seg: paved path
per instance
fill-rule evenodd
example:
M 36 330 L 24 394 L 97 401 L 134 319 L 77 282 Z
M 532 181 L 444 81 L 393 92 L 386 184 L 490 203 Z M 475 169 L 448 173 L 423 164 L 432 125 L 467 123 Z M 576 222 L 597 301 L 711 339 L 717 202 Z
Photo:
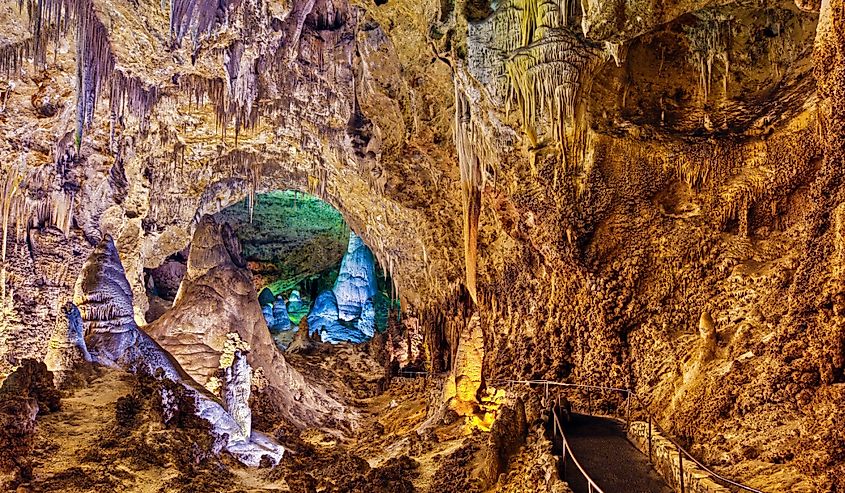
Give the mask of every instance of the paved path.
M 647 458 L 627 440 L 623 425 L 612 419 L 573 414 L 571 422 L 563 424 L 573 453 L 584 469 L 602 489 L 606 493 L 672 493 L 673 491 L 656 471 L 650 465 Z M 565 478 L 575 493 L 588 493 L 586 481 L 572 462 L 567 460 Z M 557 447 L 555 452 L 559 454 Z

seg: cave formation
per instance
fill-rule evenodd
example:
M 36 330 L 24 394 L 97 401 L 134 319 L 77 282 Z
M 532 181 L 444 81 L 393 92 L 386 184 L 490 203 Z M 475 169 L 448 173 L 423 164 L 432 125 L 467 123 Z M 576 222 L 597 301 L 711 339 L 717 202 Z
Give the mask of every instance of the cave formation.
M 597 449 L 582 423 L 611 423 L 623 447 L 593 453 L 638 457 L 648 474 L 628 471 L 611 491 L 841 491 L 845 486 L 845 15 L 844 0 L 701 1 L 617 0 L 198 0 L 3 0 L 0 8 L 0 487 L 11 491 L 578 492 L 586 486 L 562 451 L 560 434 Z M 588 454 L 579 456 L 600 486 L 605 479 Z M 639 487 L 646 474 L 662 486 Z

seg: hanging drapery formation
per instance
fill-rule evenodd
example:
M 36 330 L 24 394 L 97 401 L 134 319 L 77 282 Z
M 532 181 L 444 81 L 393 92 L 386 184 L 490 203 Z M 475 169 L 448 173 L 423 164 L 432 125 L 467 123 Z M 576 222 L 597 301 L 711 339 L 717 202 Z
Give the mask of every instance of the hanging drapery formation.
M 202 37 L 209 34 L 216 21 L 224 21 L 219 17 L 220 13 L 225 17 L 227 6 L 225 1 L 213 0 L 171 0 L 170 11 L 170 35 L 172 46 L 180 46 L 185 36 L 190 32 L 193 38 L 194 48 L 197 48 Z
M 456 79 L 455 86 L 455 111 L 454 136 L 461 176 L 461 186 L 463 198 L 463 228 L 466 278 L 465 283 L 472 300 L 477 302 L 477 267 L 478 229 L 481 206 L 481 194 L 486 168 L 486 163 L 490 162 L 491 153 L 478 126 L 474 120 L 469 101 Z
M 25 59 L 29 58 L 33 53 L 33 47 L 34 43 L 33 39 L 27 39 L 14 43 L 0 46 L 0 74 L 2 74 L 7 78 L 18 75 Z M 3 105 L 3 98 L 0 94 L 0 109 Z
M 158 87 L 145 85 L 139 80 L 119 70 L 115 70 L 115 57 L 111 49 L 108 37 L 108 30 L 97 16 L 91 0 L 73 0 L 76 8 L 75 14 L 77 23 L 77 146 L 81 145 L 82 132 L 91 126 L 99 96 L 109 86 L 110 108 L 113 115 L 122 118 L 127 112 L 140 120 L 142 130 L 146 129 L 147 116 L 159 97 Z
M 115 70 L 115 57 L 109 42 L 108 30 L 98 17 L 92 0 L 29 0 L 27 4 L 33 35 L 31 52 L 37 68 L 45 66 L 48 41 L 52 37 L 56 43 L 59 36 L 67 32 L 68 26 L 75 23 L 76 29 L 77 63 L 77 99 L 76 146 L 80 146 L 83 132 L 92 124 L 97 102 L 103 91 L 108 91 L 110 99 L 110 108 L 113 118 L 122 118 L 127 112 L 139 119 L 144 130 L 148 114 L 160 96 L 158 88 L 144 84 L 138 79 L 120 70 Z M 7 67 L 14 70 L 19 64 L 19 57 L 29 51 L 11 56 L 0 56 L 0 69 Z
M 714 69 L 714 64 L 717 60 L 722 62 L 725 68 L 723 82 L 723 88 L 726 92 L 729 75 L 729 60 L 728 49 L 731 33 L 730 19 L 710 13 L 702 13 L 698 24 L 686 29 L 686 35 L 689 42 L 693 61 L 699 70 L 699 88 L 705 105 L 711 94 L 712 81 Z
M 10 225 L 12 209 L 19 191 L 22 177 L 15 165 L 3 170 L 2 183 L 3 188 L 0 191 L 0 204 L 2 215 L 2 225 L 3 229 L 2 234 L 2 268 L 0 268 L 0 319 L 5 318 L 6 296 L 6 278 L 7 272 L 6 265 L 8 232 Z
M 506 112 L 510 109 L 511 101 L 515 101 L 521 111 L 523 129 L 536 146 L 537 127 L 546 121 L 550 126 L 550 133 L 559 149 L 565 169 L 573 170 L 583 161 L 587 135 L 587 125 L 583 100 L 579 96 L 589 91 L 593 74 L 598 66 L 609 56 L 604 49 L 589 45 L 572 34 L 566 26 L 569 21 L 572 8 L 569 2 L 541 2 L 537 0 L 524 0 L 520 12 L 520 28 L 522 44 L 511 52 L 505 62 L 509 93 L 506 99 Z M 505 28 L 517 19 L 505 18 Z

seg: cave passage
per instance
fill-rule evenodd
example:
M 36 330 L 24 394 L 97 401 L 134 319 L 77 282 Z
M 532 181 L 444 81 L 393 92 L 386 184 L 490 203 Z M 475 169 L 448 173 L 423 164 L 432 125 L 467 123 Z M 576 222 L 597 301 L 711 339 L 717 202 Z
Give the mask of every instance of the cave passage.
M 257 195 L 251 218 L 247 199 L 216 213 L 215 219 L 230 226 L 243 246 L 243 257 L 252 275 L 259 301 L 269 329 L 281 350 L 287 348 L 304 319 L 311 336 L 318 336 L 325 342 L 337 343 L 346 341 L 357 343 L 368 341 L 375 333 L 385 330 L 390 309 L 395 304 L 391 298 L 391 281 L 378 264 L 369 248 L 347 225 L 341 213 L 329 204 L 313 196 L 296 191 L 288 190 Z

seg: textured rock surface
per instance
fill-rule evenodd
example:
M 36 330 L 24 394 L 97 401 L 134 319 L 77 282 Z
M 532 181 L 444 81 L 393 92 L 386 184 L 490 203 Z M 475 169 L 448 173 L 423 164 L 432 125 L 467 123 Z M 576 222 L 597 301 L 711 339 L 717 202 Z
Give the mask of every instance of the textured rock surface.
M 356 343 L 365 342 L 375 334 L 375 316 L 374 297 L 378 291 L 374 260 L 371 251 L 356 234 L 350 232 L 347 249 L 343 257 L 338 276 L 332 290 L 320 293 L 315 300 L 307 319 L 312 334 L 320 334 L 322 342 L 336 343 L 346 341 Z
M 79 372 L 82 366 L 92 361 L 84 339 L 84 330 L 81 315 L 77 307 L 73 303 L 69 302 L 61 309 L 65 316 L 57 319 L 56 326 L 50 340 L 44 362 L 48 370 L 53 373 L 54 384 L 60 388 L 71 382 L 74 378 L 74 373 Z
M 368 339 L 363 332 L 351 323 L 341 321 L 336 299 L 333 291 L 323 291 L 315 300 L 311 310 L 306 319 L 310 334 L 320 336 L 320 340 L 324 342 L 335 343 L 346 341 L 357 343 L 363 342 Z
M 351 321 L 361 317 L 363 308 L 367 300 L 371 302 L 378 290 L 373 256 L 369 249 L 355 233 L 350 233 L 348 246 L 341 263 L 340 271 L 333 290 L 338 307 L 339 319 L 343 321 Z
M 215 452 L 223 446 L 246 465 L 257 466 L 265 455 L 274 464 L 281 459 L 284 449 L 263 435 L 244 430 L 244 419 L 238 421 L 212 396 L 186 373 L 175 359 L 135 324 L 131 317 L 132 297 L 119 256 L 110 237 L 106 237 L 101 241 L 85 264 L 74 295 L 75 302 L 79 307 L 88 338 L 87 343 L 94 361 L 102 366 L 126 370 L 143 376 L 172 381 L 178 392 L 164 387 L 161 393 L 161 403 L 166 421 L 181 409 L 177 398 L 180 393 L 186 393 L 186 399 L 193 404 L 190 412 L 210 423 L 211 432 L 219 443 Z M 235 410 L 242 411 L 242 406 L 235 406 Z
M 191 377 L 204 386 L 217 371 L 230 334 L 237 334 L 250 349 L 247 359 L 254 371 L 261 368 L 269 383 L 277 391 L 278 405 L 287 419 L 299 426 L 323 424 L 331 420 L 343 421 L 330 416 L 333 411 L 342 417 L 345 406 L 333 398 L 320 386 L 306 380 L 304 376 L 288 365 L 272 339 L 257 300 L 257 295 L 249 271 L 235 264 L 230 251 L 235 247 L 227 246 L 223 233 L 227 225 L 220 225 L 210 216 L 205 216 L 198 224 L 192 243 L 187 272 L 172 309 L 155 322 L 145 327 L 145 331 L 173 356 Z M 344 416 L 349 420 L 354 420 L 354 413 Z
M 273 314 L 273 323 L 270 328 L 274 331 L 285 331 L 291 329 L 291 323 L 287 309 L 287 302 L 280 294 L 276 299 L 273 305 L 272 316 Z

